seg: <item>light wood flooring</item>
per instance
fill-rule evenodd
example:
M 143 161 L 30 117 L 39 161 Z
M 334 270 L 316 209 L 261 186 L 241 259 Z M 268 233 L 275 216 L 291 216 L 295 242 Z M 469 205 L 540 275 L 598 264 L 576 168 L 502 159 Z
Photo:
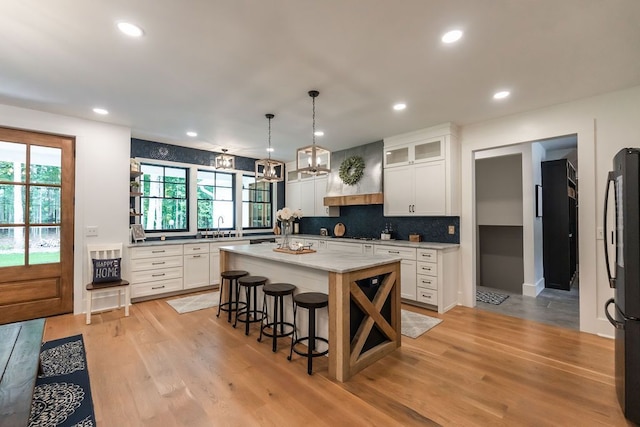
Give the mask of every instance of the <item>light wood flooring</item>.
M 327 378 L 326 358 L 314 361 L 314 375 L 308 377 L 304 360 L 294 354 L 294 361 L 287 361 L 289 341 L 281 339 L 277 353 L 272 353 L 270 342 L 257 343 L 258 329 L 254 323 L 248 338 L 241 329 L 233 329 L 224 316 L 216 318 L 217 307 L 179 315 L 162 299 L 133 304 L 130 317 L 117 310 L 93 315 L 91 325 L 84 325 L 84 316 L 63 315 L 46 319 L 45 341 L 81 333 L 84 337 L 96 416 L 98 426 L 422 426 L 627 426 L 616 399 L 614 381 L 613 341 L 589 334 L 479 310 L 457 307 L 443 315 L 409 306 L 403 308 L 442 318 L 443 322 L 417 339 L 402 337 L 402 347 L 391 355 L 367 368 L 346 383 L 338 383 Z

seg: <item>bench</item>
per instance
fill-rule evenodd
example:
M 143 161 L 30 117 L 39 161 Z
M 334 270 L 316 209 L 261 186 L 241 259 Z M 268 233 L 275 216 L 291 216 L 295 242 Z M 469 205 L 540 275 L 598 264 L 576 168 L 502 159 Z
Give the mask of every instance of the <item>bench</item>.
M 45 320 L 41 319 L 0 325 L 0 427 L 11 426 L 24 426 L 28 425 L 35 382 L 39 369 L 39 359 Z

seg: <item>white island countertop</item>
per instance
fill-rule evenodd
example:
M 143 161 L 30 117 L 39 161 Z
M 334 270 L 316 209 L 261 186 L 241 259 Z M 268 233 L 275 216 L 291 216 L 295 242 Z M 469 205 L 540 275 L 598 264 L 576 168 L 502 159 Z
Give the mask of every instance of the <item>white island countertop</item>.
M 315 269 L 331 272 L 340 273 L 346 273 L 383 265 L 402 260 L 402 258 L 397 256 L 379 255 L 367 255 L 353 254 L 323 251 L 303 254 L 292 254 L 273 251 L 278 246 L 275 244 L 260 244 L 258 245 L 245 245 L 223 246 L 220 250 L 242 255 L 248 256 Z

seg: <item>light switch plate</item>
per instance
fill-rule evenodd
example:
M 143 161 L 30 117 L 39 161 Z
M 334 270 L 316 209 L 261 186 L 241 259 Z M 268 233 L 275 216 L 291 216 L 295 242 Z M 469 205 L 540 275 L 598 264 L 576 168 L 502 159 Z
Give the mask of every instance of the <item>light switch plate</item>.
M 452 235 L 455 234 L 455 226 L 453 225 L 449 225 L 448 228 L 448 234 Z
M 98 236 L 98 226 L 86 226 L 86 230 L 85 235 L 90 237 L 91 236 Z

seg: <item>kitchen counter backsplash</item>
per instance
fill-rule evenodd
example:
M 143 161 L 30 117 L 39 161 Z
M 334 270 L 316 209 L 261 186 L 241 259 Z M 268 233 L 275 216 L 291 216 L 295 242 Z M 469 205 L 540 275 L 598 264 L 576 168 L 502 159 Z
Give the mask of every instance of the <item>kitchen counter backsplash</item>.
M 321 228 L 327 228 L 329 235 L 333 235 L 334 226 L 339 222 L 345 224 L 346 231 L 344 236 L 362 237 L 379 239 L 381 233 L 385 228 L 387 224 L 391 225 L 392 231 L 391 239 L 400 240 L 409 240 L 409 234 L 420 234 L 422 241 L 460 244 L 459 229 L 459 217 L 384 217 L 382 205 L 366 205 L 364 206 L 344 206 L 340 208 L 340 217 L 303 217 L 300 221 L 300 234 L 318 235 Z M 454 234 L 448 234 L 449 225 L 454 227 Z

